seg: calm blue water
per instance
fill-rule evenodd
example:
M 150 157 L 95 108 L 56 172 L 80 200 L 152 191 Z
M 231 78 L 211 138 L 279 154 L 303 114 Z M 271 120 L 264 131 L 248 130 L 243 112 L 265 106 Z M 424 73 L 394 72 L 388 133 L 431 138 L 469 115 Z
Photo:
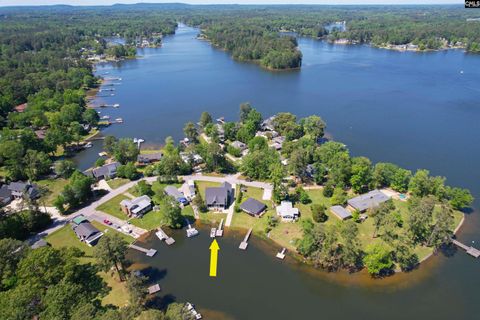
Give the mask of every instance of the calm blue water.
M 282 111 L 293 112 L 300 117 L 317 114 L 325 119 L 334 138 L 347 144 L 354 155 L 365 155 L 375 161 L 391 161 L 410 169 L 427 168 L 433 173 L 446 176 L 450 184 L 470 188 L 476 198 L 480 198 L 480 169 L 480 57 L 457 51 L 424 53 L 398 52 L 362 46 L 340 46 L 310 39 L 298 39 L 304 58 L 302 70 L 289 72 L 268 72 L 253 64 L 235 62 L 227 53 L 211 48 L 209 43 L 194 39 L 199 30 L 180 26 L 175 36 L 165 38 L 161 49 L 144 49 L 139 51 L 140 59 L 98 66 L 98 73 L 124 78 L 113 96 L 96 102 L 121 103 L 121 108 L 104 110 L 102 114 L 124 118 L 125 124 L 112 126 L 103 133 L 127 137 L 139 137 L 152 144 L 161 144 L 166 136 L 171 135 L 177 139 L 182 138 L 183 123 L 197 120 L 203 110 L 236 121 L 239 103 L 249 101 L 266 116 Z M 159 259 L 143 261 L 168 270 L 163 282 L 177 298 L 192 300 L 205 308 L 219 310 L 237 319 L 294 319 L 319 318 L 318 314 L 340 319 L 402 319 L 407 318 L 476 319 L 480 289 L 480 263 L 460 252 L 451 258 L 439 257 L 434 260 L 435 267 L 414 272 L 411 279 L 418 278 L 425 273 L 430 274 L 407 288 L 381 289 L 370 287 L 352 288 L 330 283 L 264 256 L 253 246 L 247 255 L 227 254 L 229 262 L 222 271 L 229 275 L 224 281 L 231 286 L 205 287 L 205 269 L 190 265 L 190 259 L 208 254 L 203 247 L 209 240 L 199 240 L 167 250 L 159 244 Z M 469 215 L 459 239 L 480 243 L 480 223 L 476 212 Z M 82 168 L 91 165 L 100 149 L 98 145 L 76 157 Z M 185 274 L 174 270 L 188 270 L 191 284 L 184 282 Z M 247 268 L 248 278 L 238 275 Z M 226 238 L 224 245 L 234 247 Z M 179 259 L 183 259 L 186 265 L 179 266 Z M 408 283 L 409 276 L 401 279 Z M 172 259 L 161 259 L 162 255 Z

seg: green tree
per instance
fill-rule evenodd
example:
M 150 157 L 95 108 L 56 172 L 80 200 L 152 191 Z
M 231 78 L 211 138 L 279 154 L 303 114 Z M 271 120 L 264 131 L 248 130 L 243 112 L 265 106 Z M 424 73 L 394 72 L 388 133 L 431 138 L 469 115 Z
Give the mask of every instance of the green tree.
M 117 169 L 117 176 L 123 178 L 125 178 L 130 180 L 134 180 L 138 178 L 140 173 L 138 171 L 134 163 L 132 162 L 128 162 L 128 163 L 124 165 L 120 165 Z
M 161 206 L 163 209 L 163 214 L 165 222 L 169 227 L 174 229 L 178 229 L 182 227 L 182 219 L 181 210 L 179 206 L 177 201 L 171 197 L 165 197 L 162 202 Z
M 323 137 L 326 126 L 325 122 L 321 119 L 321 117 L 314 115 L 302 119 L 301 123 L 303 127 L 303 131 L 312 138 L 316 141 L 320 138 Z
M 131 305 L 136 306 L 142 306 L 144 303 L 146 298 L 147 292 L 146 284 L 147 278 L 141 275 L 136 275 L 133 271 L 127 278 L 126 287 L 129 294 L 129 298 Z
M 383 245 L 377 243 L 373 243 L 368 245 L 365 252 L 366 254 L 363 260 L 368 272 L 372 275 L 376 276 L 391 272 L 394 265 L 392 259 L 392 255 L 391 250 L 387 247 Z
M 450 244 L 453 236 L 453 231 L 452 229 L 454 224 L 453 211 L 452 207 L 446 202 L 441 202 L 439 210 L 435 211 L 434 223 L 431 229 L 432 229 L 431 233 L 429 237 L 427 245 L 432 246 L 437 249 L 444 245 Z
M 200 119 L 199 124 L 201 128 L 204 128 L 209 124 L 213 122 L 212 116 L 207 112 L 202 112 Z
M 99 119 L 100 121 L 98 113 L 93 109 L 91 109 L 89 108 L 84 111 L 82 115 L 82 120 L 87 124 L 88 124 L 93 127 L 98 125 Z
M 433 213 L 435 206 L 436 200 L 431 196 L 421 198 L 411 198 L 409 201 L 409 214 L 407 222 L 407 229 L 413 242 L 416 243 L 421 243 L 425 241 L 428 237 L 433 217 Z
M 115 145 L 113 150 L 113 154 L 116 161 L 120 162 L 122 164 L 126 164 L 129 162 L 135 162 L 139 153 L 137 146 L 132 139 L 124 138 L 118 140 Z
M 75 165 L 72 161 L 68 160 L 60 160 L 55 163 L 55 173 L 61 177 L 64 178 L 68 179 L 75 170 L 76 166 Z
M 340 187 L 336 187 L 333 192 L 333 194 L 331 198 L 331 204 L 334 205 L 345 205 L 347 201 L 347 195 L 344 189 Z
M 448 200 L 452 207 L 457 210 L 460 210 L 464 208 L 468 207 L 472 204 L 474 199 L 472 195 L 469 190 L 460 188 L 453 188 L 447 187 L 446 190 Z
M 253 109 L 250 103 L 246 102 L 241 104 L 240 105 L 240 122 L 243 123 L 247 120 L 249 114 L 252 110 Z
M 312 216 L 313 220 L 318 223 L 325 222 L 328 218 L 328 216 L 326 214 L 326 208 L 324 205 L 318 204 L 312 204 L 311 206 Z
M 187 123 L 186 123 L 183 129 L 183 131 L 185 135 L 192 143 L 196 143 L 198 140 L 198 132 L 194 124 L 195 123 L 189 122 Z
M 372 181 L 372 170 L 371 163 L 369 159 L 365 157 L 356 157 L 352 159 L 351 173 L 350 182 L 353 190 L 357 193 L 363 193 L 369 190 L 369 186 Z
M 107 273 L 113 266 L 116 271 L 121 281 L 125 281 L 125 275 L 124 277 L 126 263 L 127 261 L 126 257 L 126 253 L 128 246 L 127 242 L 117 233 L 108 233 L 101 237 L 98 243 L 94 248 L 94 256 L 100 269 Z

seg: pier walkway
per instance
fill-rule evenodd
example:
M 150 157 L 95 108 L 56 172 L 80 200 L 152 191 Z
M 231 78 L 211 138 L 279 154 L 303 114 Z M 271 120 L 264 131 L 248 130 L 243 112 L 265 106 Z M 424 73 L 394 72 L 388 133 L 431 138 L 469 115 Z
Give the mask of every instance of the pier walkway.
M 175 241 L 172 237 L 170 237 L 160 228 L 158 228 L 158 231 L 156 233 L 157 237 L 161 240 L 165 240 L 165 242 L 167 245 L 171 245 L 176 242 Z
M 460 248 L 466 251 L 466 253 L 476 258 L 479 258 L 480 256 L 480 250 L 477 249 L 472 246 L 468 246 L 458 241 L 453 239 L 452 242 L 454 244 Z
M 253 229 L 251 228 L 250 228 L 244 238 L 244 239 L 241 243 L 239 247 L 239 249 L 244 250 L 246 250 L 248 245 L 248 241 Z
M 129 247 L 130 248 L 134 249 L 141 252 L 145 253 L 147 256 L 152 257 L 157 253 L 157 250 L 153 249 L 146 249 L 142 247 L 138 246 L 134 244 L 130 244 Z

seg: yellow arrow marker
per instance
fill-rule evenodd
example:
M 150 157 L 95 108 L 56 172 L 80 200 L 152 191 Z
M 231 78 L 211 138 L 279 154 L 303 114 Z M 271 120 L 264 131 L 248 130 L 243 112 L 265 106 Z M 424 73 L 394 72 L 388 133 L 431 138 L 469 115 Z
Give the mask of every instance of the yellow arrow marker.
M 218 252 L 220 249 L 216 239 L 214 239 L 209 248 L 211 252 L 210 261 L 210 277 L 216 277 L 217 275 L 217 266 Z

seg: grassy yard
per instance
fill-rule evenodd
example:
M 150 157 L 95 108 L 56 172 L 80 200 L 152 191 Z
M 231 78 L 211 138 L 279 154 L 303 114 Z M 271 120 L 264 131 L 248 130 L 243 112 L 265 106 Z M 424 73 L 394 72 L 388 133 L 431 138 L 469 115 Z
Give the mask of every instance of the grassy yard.
M 129 179 L 119 178 L 115 178 L 113 179 L 107 180 L 108 185 L 113 189 L 117 189 L 117 188 L 122 186 L 130 182 L 130 180 Z
M 94 263 L 95 261 L 93 257 L 93 248 L 78 240 L 70 226 L 70 224 L 49 235 L 46 240 L 53 248 L 71 247 L 75 247 L 81 250 L 85 253 L 85 257 L 80 260 L 85 263 Z M 107 285 L 111 290 L 102 300 L 102 304 L 105 305 L 112 304 L 120 307 L 128 304 L 128 291 L 124 282 L 120 282 L 115 275 L 103 272 L 99 272 L 98 274 L 107 284 Z M 118 232 L 112 228 L 103 225 L 95 221 L 91 221 L 92 225 L 93 225 L 104 233 L 111 232 Z M 122 233 L 118 233 L 129 243 L 133 243 L 134 239 Z
M 200 181 L 195 181 L 195 184 L 203 200 L 204 199 L 205 201 L 205 192 L 206 188 L 213 187 L 218 187 L 222 184 L 216 182 Z
M 126 214 L 122 211 L 120 207 L 120 203 L 121 201 L 126 199 L 130 199 L 130 198 L 122 194 L 113 198 L 97 207 L 96 210 L 98 210 L 106 213 L 116 217 L 123 220 L 127 220 L 128 218 Z
M 58 179 L 48 179 L 42 180 L 35 182 L 40 186 L 44 187 L 48 190 L 45 195 L 41 196 L 40 203 L 44 202 L 46 206 L 53 206 L 53 203 L 56 198 L 63 190 L 63 189 L 68 182 L 68 180 L 60 178 L 56 178 Z

